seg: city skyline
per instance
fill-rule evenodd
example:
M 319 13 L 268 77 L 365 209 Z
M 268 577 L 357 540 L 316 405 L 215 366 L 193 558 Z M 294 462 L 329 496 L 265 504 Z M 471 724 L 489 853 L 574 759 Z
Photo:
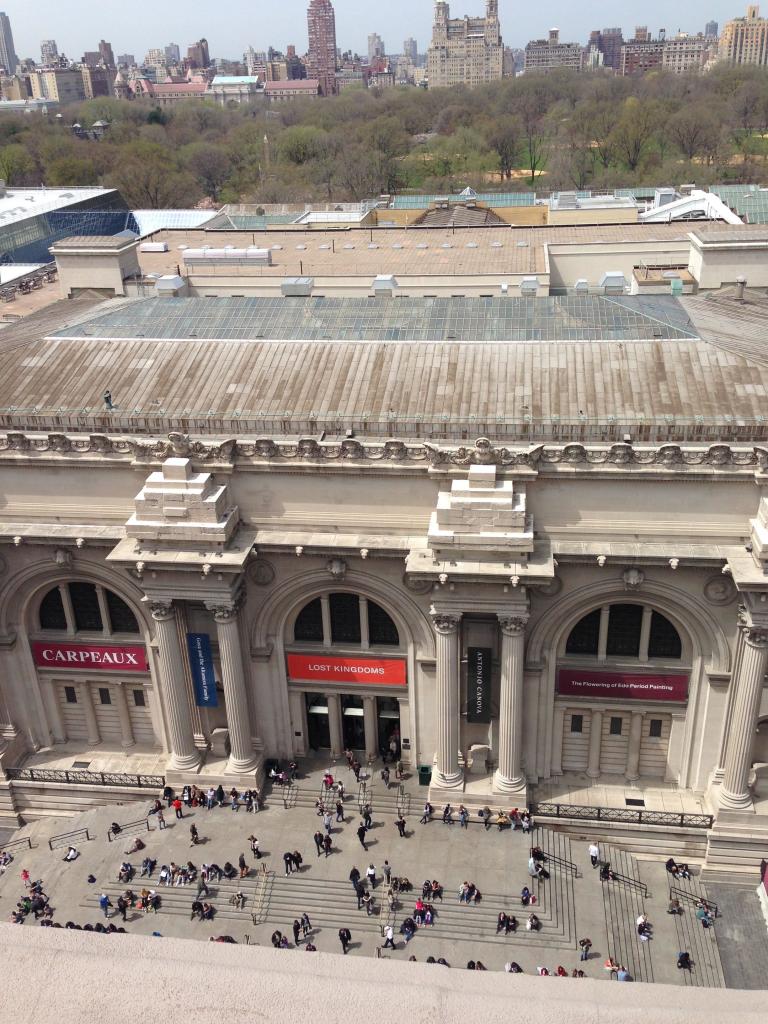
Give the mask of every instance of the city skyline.
M 307 48 L 306 0 L 293 0 L 254 14 L 254 7 L 245 0 L 232 0 L 228 21 L 223 25 L 202 0 L 166 5 L 155 13 L 151 27 L 136 20 L 133 10 L 116 6 L 102 7 L 95 19 L 92 6 L 84 0 L 73 0 L 64 8 L 50 0 L 38 0 L 31 18 L 28 5 L 18 0 L 6 0 L 2 7 L 11 21 L 16 51 L 20 58 L 39 58 L 41 40 L 55 38 L 59 50 L 74 60 L 103 38 L 112 43 L 115 52 L 134 52 L 139 60 L 149 48 L 178 43 L 184 52 L 189 44 L 205 35 L 213 56 L 238 59 L 250 44 L 257 50 L 294 44 L 300 54 Z M 655 34 L 662 26 L 668 33 L 702 31 L 707 20 L 722 23 L 746 13 L 746 5 L 715 0 L 703 7 L 686 0 L 674 9 L 675 24 L 671 24 L 669 6 L 655 0 L 624 9 L 619 18 L 599 6 L 585 9 L 557 0 L 545 11 L 520 9 L 512 0 L 500 0 L 499 9 L 504 44 L 523 48 L 528 40 L 545 36 L 550 28 L 559 27 L 562 40 L 584 42 L 592 30 L 619 22 L 626 35 L 638 24 L 647 26 Z M 353 0 L 334 0 L 338 47 L 366 55 L 368 34 L 377 33 L 388 43 L 389 52 L 398 54 L 406 37 L 416 37 L 420 52 L 424 53 L 431 35 L 434 3 L 424 0 L 417 5 L 405 0 L 391 0 L 385 9 Z M 451 16 L 480 15 L 484 9 L 484 0 L 451 0 Z

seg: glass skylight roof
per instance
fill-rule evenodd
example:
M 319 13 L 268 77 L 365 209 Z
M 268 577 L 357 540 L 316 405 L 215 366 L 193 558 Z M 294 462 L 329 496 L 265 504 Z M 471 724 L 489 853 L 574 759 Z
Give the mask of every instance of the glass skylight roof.
M 181 339 L 336 341 L 470 341 L 474 342 L 621 341 L 688 339 L 699 337 L 684 310 L 672 296 L 571 296 L 524 298 L 191 298 L 136 300 L 102 315 L 59 331 L 57 337 Z

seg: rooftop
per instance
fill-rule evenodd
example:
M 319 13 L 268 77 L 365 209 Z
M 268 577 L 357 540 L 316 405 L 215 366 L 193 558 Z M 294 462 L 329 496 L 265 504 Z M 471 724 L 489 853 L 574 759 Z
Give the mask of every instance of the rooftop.
M 0 226 L 5 226 L 22 221 L 30 217 L 60 209 L 100 196 L 114 195 L 114 189 L 68 187 L 66 188 L 40 188 L 6 189 L 5 194 L 0 196 Z

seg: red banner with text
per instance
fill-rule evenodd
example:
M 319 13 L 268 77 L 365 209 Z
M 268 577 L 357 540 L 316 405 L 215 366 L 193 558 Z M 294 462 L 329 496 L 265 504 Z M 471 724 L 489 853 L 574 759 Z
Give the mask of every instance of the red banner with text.
M 394 686 L 407 686 L 406 659 L 385 659 L 287 654 L 287 662 L 289 679 L 301 681 L 323 681 L 335 683 L 348 683 Z
M 117 672 L 149 672 L 146 650 L 143 646 L 136 645 L 126 646 L 107 646 L 73 643 L 45 642 L 33 642 L 31 646 L 35 665 L 44 668 L 71 670 L 81 670 L 86 669 Z
M 558 673 L 558 695 L 607 699 L 683 702 L 687 701 L 688 691 L 688 675 L 648 674 L 570 669 L 560 669 Z

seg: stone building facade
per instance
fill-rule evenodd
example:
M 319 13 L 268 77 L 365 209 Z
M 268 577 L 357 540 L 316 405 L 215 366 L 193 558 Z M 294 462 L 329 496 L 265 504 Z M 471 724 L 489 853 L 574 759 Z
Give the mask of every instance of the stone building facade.
M 427 54 L 427 75 L 430 88 L 448 87 L 462 83 L 471 86 L 502 79 L 504 50 L 501 34 L 497 0 L 486 0 L 486 13 L 484 18 L 451 18 L 449 4 L 443 0 L 436 0 L 432 39 Z

